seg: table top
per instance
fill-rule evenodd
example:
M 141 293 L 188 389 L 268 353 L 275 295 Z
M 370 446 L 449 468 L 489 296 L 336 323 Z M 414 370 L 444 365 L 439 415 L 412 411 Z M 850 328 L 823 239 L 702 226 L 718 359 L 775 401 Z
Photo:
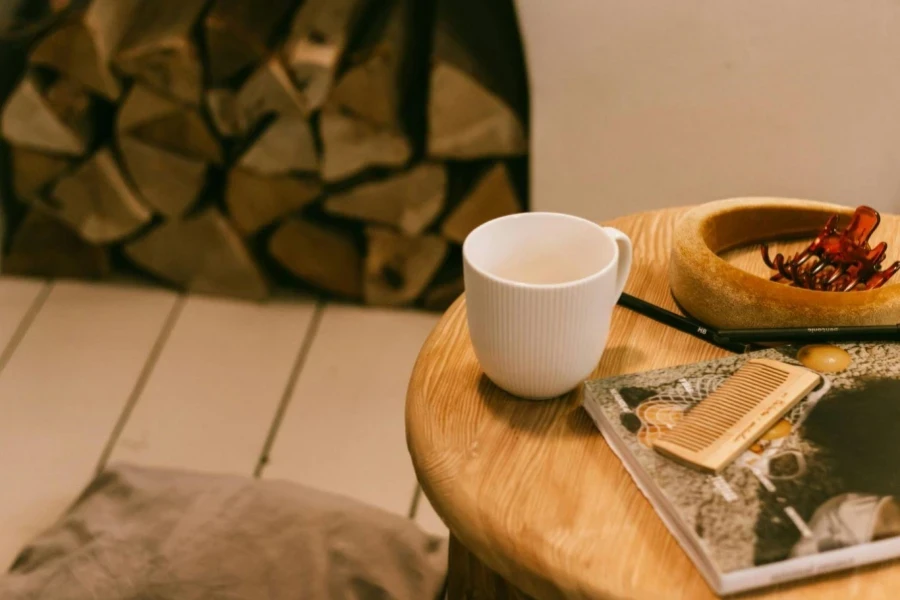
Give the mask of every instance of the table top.
M 676 598 L 693 600 L 716 597 L 605 442 L 581 404 L 581 389 L 564 398 L 540 403 L 516 399 L 493 385 L 481 372 L 469 339 L 462 297 L 446 313 L 424 345 L 411 378 L 406 407 L 407 440 L 418 478 L 432 505 L 458 539 L 485 564 L 521 590 L 538 598 Z M 608 345 L 593 377 L 643 371 L 728 356 L 727 352 L 617 306 L 614 314 Z M 634 264 L 626 292 L 675 311 L 667 283 L 668 250 L 675 222 L 684 209 L 668 209 L 622 218 L 609 223 L 627 233 L 634 241 Z M 900 585 L 900 563 L 894 562 L 753 593 L 752 598 L 805 598 L 830 599 L 895 597 Z M 900 217 L 886 216 L 874 238 L 888 240 L 890 261 L 900 246 Z M 767 272 L 756 250 L 734 251 L 725 258 L 761 275 Z

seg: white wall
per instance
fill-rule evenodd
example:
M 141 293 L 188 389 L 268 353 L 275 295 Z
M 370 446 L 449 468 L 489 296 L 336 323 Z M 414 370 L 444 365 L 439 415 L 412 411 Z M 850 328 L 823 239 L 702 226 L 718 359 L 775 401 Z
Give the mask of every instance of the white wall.
M 811 198 L 854 205 L 867 203 L 883 211 L 900 212 L 900 0 L 527 0 L 517 0 L 532 84 L 532 201 L 534 210 L 557 210 L 602 219 L 645 209 L 687 204 L 740 195 L 776 195 Z

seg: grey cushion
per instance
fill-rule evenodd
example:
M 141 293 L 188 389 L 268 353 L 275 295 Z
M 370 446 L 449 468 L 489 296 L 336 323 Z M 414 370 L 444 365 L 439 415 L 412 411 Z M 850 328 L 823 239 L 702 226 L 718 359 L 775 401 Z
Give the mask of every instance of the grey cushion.
M 7 575 L 0 579 L 0 598 L 7 600 L 201 600 L 400 599 L 423 600 L 437 597 L 442 589 L 446 565 L 446 542 L 421 531 L 409 520 L 346 498 L 290 483 L 124 466 L 117 466 L 99 476 L 57 524 L 24 549 Z

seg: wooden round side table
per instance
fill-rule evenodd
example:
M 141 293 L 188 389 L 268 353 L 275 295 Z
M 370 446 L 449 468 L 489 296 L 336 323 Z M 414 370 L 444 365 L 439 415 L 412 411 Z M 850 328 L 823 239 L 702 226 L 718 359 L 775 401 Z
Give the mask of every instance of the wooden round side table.
M 406 407 L 407 441 L 420 484 L 433 506 L 451 530 L 448 598 L 529 598 L 701 599 L 715 596 L 617 459 L 580 405 L 580 389 L 561 399 L 533 403 L 512 397 L 493 385 L 482 373 L 469 342 L 464 298 L 460 298 L 446 313 L 424 345 L 411 378 Z M 729 353 L 619 307 L 614 314 L 608 348 L 593 376 L 601 377 L 724 357 Z M 626 292 L 675 311 L 667 286 L 668 249 L 675 221 L 684 209 L 670 209 L 627 217 L 609 223 L 627 233 L 634 242 L 634 266 Z M 790 599 L 895 598 L 900 590 L 900 565 L 896 562 L 759 592 L 752 597 Z M 876 237 L 887 240 L 892 250 L 900 247 L 900 218 L 886 215 Z M 761 274 L 767 271 L 755 253 L 736 254 L 729 259 Z

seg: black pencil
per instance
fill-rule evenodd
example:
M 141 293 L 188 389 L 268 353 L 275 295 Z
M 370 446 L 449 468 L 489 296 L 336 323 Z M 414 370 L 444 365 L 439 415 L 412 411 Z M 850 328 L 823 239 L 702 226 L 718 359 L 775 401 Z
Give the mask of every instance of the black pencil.
M 619 304 L 663 324 L 694 336 L 718 347 L 737 353 L 743 353 L 751 349 L 750 345 L 761 343 L 834 342 L 859 342 L 870 341 L 900 342 L 900 325 L 814 327 L 717 330 L 630 295 L 622 293 Z
M 663 324 L 694 336 L 720 348 L 737 353 L 744 353 L 748 350 L 747 344 L 733 340 L 722 340 L 716 331 L 706 326 L 628 294 L 623 293 L 617 303 L 627 308 Z
M 900 325 L 888 325 L 884 326 L 847 326 L 795 328 L 771 328 L 728 330 L 718 330 L 717 335 L 721 341 L 744 343 L 769 342 L 834 342 L 889 341 L 900 341 Z

